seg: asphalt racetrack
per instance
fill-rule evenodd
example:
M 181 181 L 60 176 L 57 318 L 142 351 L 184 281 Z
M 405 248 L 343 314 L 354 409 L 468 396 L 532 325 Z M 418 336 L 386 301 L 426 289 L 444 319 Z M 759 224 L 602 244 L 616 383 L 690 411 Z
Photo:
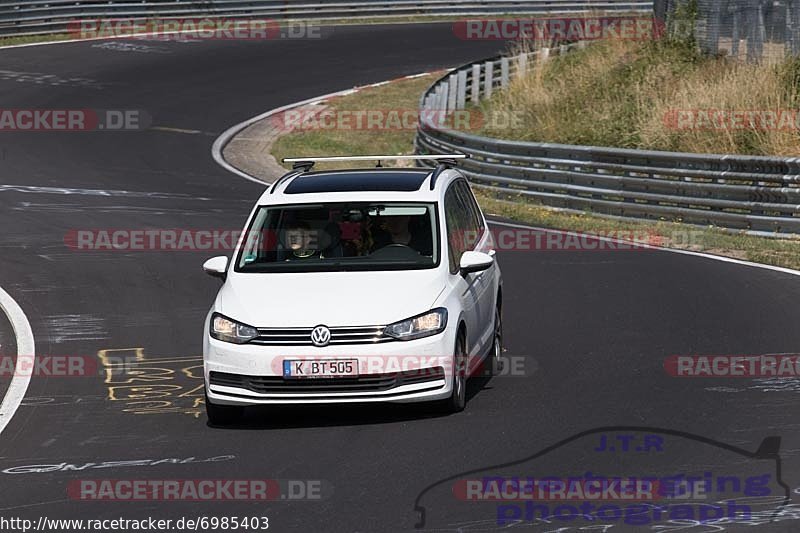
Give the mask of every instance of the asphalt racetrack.
M 523 375 L 473 380 L 467 410 L 452 416 L 431 416 L 423 407 L 403 405 L 251 409 L 241 424 L 225 429 L 208 427 L 202 405 L 201 326 L 219 283 L 205 275 L 200 266 L 213 252 L 87 252 L 70 249 L 68 235 L 78 229 L 149 228 L 239 229 L 263 187 L 224 171 L 211 157 L 211 145 L 222 131 L 266 110 L 333 91 L 455 65 L 496 53 L 504 43 L 459 41 L 446 24 L 337 27 L 322 39 L 234 42 L 95 41 L 0 50 L 0 102 L 7 109 L 144 109 L 153 120 L 148 130 L 132 132 L 0 132 L 0 285 L 21 305 L 31 323 L 38 355 L 82 355 L 98 367 L 85 377 L 34 376 L 19 408 L 0 436 L 0 517 L 81 519 L 215 517 L 268 517 L 271 531 L 464 531 L 510 529 L 518 531 L 800 531 L 800 510 L 794 501 L 800 484 L 800 432 L 796 416 L 800 383 L 793 379 L 678 379 L 664 371 L 664 358 L 676 354 L 745 354 L 796 353 L 800 344 L 800 278 L 787 273 L 662 251 L 617 251 L 499 252 L 504 281 L 506 355 L 522 360 Z M 500 507 L 497 502 L 465 502 L 454 497 L 454 479 L 495 475 L 651 474 L 722 473 L 743 479 L 739 494 L 753 502 L 750 519 L 719 521 L 713 527 L 667 514 L 636 525 L 609 512 L 584 519 L 525 520 L 525 505 Z M 74 482 L 89 479 L 246 479 L 319 480 L 324 498 L 267 502 L 85 501 L 73 497 Z M 118 361 L 126 361 L 151 378 L 132 384 L 108 382 Z M 744 491 L 744 477 L 767 476 L 768 491 Z M 4 316 L 0 321 L 2 351 L 14 348 Z M 313 305 L 313 295 L 298 295 L 297 300 L 273 305 Z M 633 447 L 606 446 L 634 434 Z M 0 387 L 4 394 L 11 377 L 5 372 Z M 364 305 L 392 305 L 376 297 Z

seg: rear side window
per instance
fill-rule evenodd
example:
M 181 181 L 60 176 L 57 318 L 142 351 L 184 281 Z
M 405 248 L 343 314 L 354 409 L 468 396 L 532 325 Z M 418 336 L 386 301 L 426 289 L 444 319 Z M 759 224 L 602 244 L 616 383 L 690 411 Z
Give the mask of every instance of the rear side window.
M 449 254 L 449 265 L 451 273 L 457 273 L 461 257 L 464 252 L 473 248 L 481 229 L 473 207 L 468 197 L 471 195 L 464 181 L 460 180 L 450 185 L 445 194 L 444 208 L 447 224 L 447 238 Z
M 470 213 L 470 230 L 475 232 L 475 240 L 470 247 L 471 249 L 482 234 L 485 228 L 479 207 L 466 181 L 459 181 L 456 185 L 458 188 L 458 192 L 464 205 L 466 206 Z

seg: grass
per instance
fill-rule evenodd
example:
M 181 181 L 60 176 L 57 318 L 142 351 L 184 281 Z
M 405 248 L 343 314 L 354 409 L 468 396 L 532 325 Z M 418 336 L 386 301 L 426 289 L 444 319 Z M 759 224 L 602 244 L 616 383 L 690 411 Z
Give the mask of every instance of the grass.
M 10 37 L 0 37 L 0 47 L 7 46 L 26 44 L 51 42 L 71 40 L 73 36 L 69 34 L 50 34 L 48 35 L 20 36 Z
M 283 157 L 306 156 L 388 154 L 399 155 L 412 153 L 414 129 L 386 129 L 382 130 L 358 129 L 333 129 L 308 127 L 277 139 L 272 148 L 272 154 L 279 162 Z M 433 74 L 415 78 L 402 80 L 375 88 L 366 89 L 353 94 L 332 99 L 328 103 L 337 113 L 356 112 L 368 110 L 381 111 L 386 117 L 389 111 L 416 113 L 420 94 L 442 74 Z M 346 168 L 350 163 L 329 164 L 327 168 Z
M 762 110 L 787 110 L 790 115 L 800 102 L 800 59 L 788 60 L 775 64 L 749 64 L 720 57 L 701 56 L 691 44 L 668 40 L 641 42 L 619 39 L 592 43 L 589 47 L 532 66 L 528 74 L 513 81 L 507 90 L 499 91 L 482 104 L 482 111 L 490 115 L 506 112 L 517 118 L 517 125 L 500 128 L 488 126 L 481 132 L 491 136 L 525 141 L 550 142 L 703 153 L 731 153 L 757 155 L 796 156 L 800 150 L 800 124 L 782 129 L 771 127 L 757 116 L 754 128 L 745 120 L 745 127 L 719 127 L 718 123 L 705 121 L 699 110 L 743 111 Z
M 668 222 L 611 219 L 586 213 L 575 214 L 543 206 L 522 196 L 503 197 L 475 188 L 476 196 L 485 213 L 515 220 L 540 227 L 598 234 L 647 234 L 649 238 L 658 239 L 664 246 L 712 253 L 772 265 L 800 269 L 800 240 L 771 239 L 739 233 L 730 233 L 717 228 L 700 227 Z M 271 153 L 277 158 L 304 155 L 363 155 L 379 153 L 408 154 L 413 152 L 414 130 L 351 131 L 347 130 L 321 130 L 289 133 L 276 140 Z M 328 103 L 334 110 L 403 109 L 416 109 L 420 94 L 440 75 L 431 75 L 414 79 L 400 81 L 334 99 Z M 325 165 L 320 168 L 342 168 L 351 165 Z

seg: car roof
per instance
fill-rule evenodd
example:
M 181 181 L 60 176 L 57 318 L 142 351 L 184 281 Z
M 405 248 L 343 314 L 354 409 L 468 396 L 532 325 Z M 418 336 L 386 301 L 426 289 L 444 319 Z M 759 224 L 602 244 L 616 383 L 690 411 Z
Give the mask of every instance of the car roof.
M 307 172 L 295 171 L 285 175 L 267 189 L 259 200 L 259 204 L 300 204 L 327 201 L 438 201 L 446 184 L 461 174 L 452 169 L 445 169 L 437 178 L 434 189 L 430 191 L 430 177 L 433 171 L 429 169 L 368 168 L 360 169 Z
M 334 172 L 310 172 L 301 174 L 291 180 L 283 190 L 284 194 L 335 192 L 380 191 L 391 191 L 406 192 L 417 191 L 430 173 L 428 169 L 410 170 L 384 170 L 376 173 L 374 169 L 355 170 Z

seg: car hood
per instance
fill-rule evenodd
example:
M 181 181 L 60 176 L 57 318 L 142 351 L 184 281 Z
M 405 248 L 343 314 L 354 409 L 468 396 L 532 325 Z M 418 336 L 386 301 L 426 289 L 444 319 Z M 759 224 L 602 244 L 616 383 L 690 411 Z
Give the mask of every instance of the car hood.
M 308 273 L 265 273 L 238 274 L 223 285 L 217 298 L 216 309 L 228 317 L 255 327 L 309 327 L 321 324 L 329 326 L 359 326 L 387 324 L 419 314 L 429 309 L 445 288 L 439 268 L 407 271 Z

